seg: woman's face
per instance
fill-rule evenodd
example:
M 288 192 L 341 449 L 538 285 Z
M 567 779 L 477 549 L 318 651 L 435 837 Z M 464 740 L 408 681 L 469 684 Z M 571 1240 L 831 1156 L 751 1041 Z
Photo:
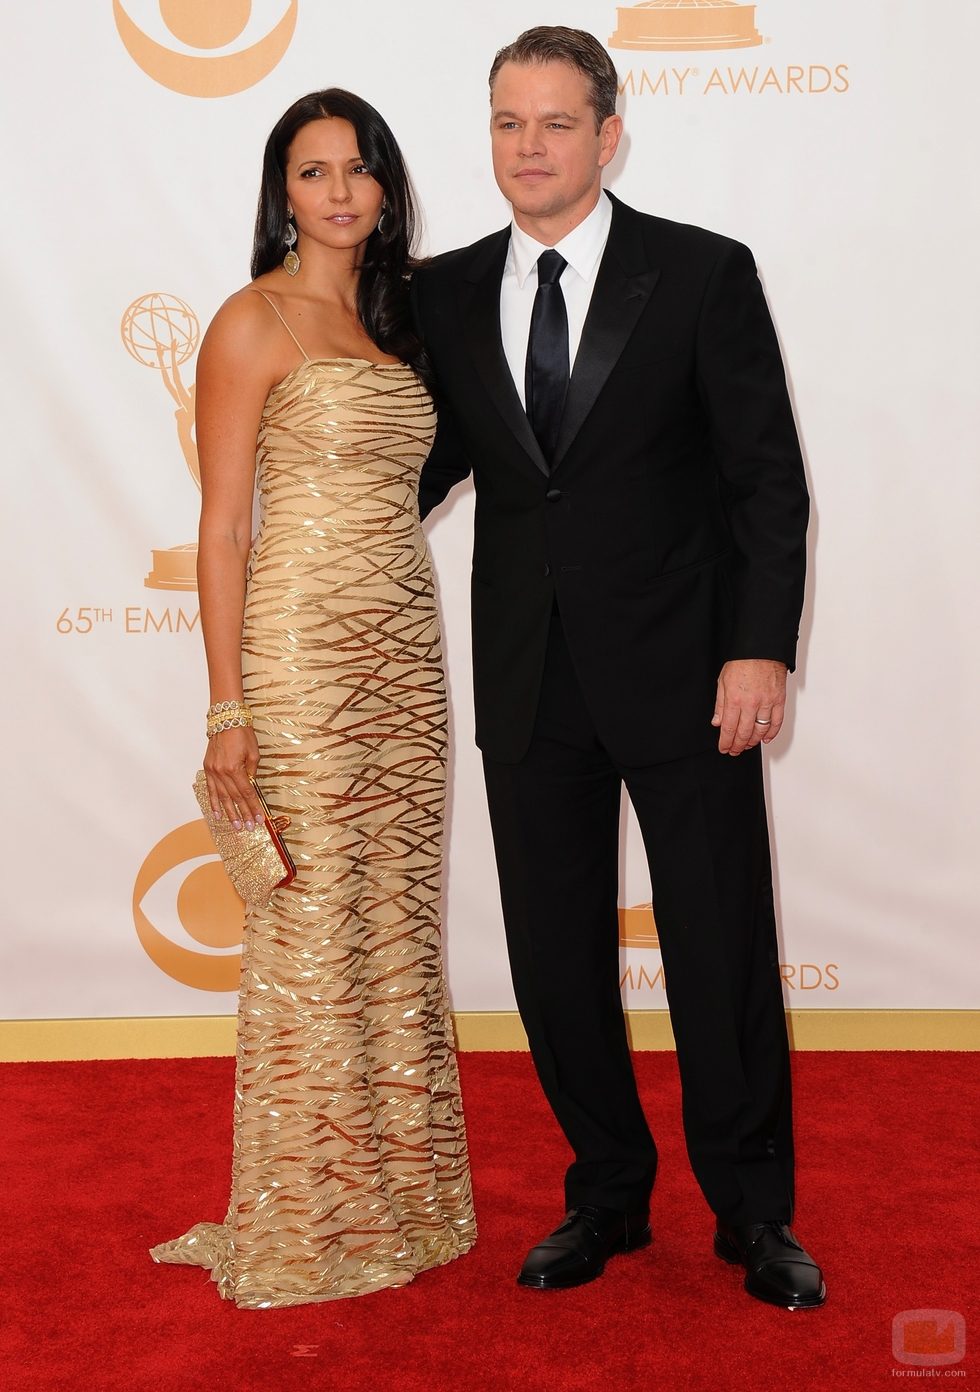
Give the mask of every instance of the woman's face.
M 382 189 L 362 161 L 354 128 L 347 120 L 337 117 L 328 117 L 312 121 L 298 131 L 288 152 L 286 172 L 286 192 L 299 235 L 298 251 L 302 258 L 304 237 L 326 247 L 339 250 L 362 248 L 376 227 L 381 214 L 384 196 Z

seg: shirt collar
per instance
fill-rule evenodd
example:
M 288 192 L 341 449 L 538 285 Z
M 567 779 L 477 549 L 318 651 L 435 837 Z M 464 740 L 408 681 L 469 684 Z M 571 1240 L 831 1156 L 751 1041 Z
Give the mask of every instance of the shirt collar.
M 555 248 L 573 270 L 585 281 L 591 280 L 606 243 L 612 216 L 612 205 L 609 198 L 601 192 L 596 206 L 582 222 L 556 244 Z M 518 227 L 512 220 L 509 254 L 510 266 L 522 290 L 545 246 Z

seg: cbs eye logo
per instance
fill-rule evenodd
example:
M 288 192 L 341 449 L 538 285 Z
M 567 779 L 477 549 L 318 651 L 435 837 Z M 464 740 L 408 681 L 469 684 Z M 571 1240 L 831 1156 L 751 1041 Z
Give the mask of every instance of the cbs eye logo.
M 178 827 L 162 838 L 150 851 L 139 870 L 133 890 L 133 912 L 137 935 L 148 956 L 165 974 L 187 986 L 206 991 L 236 991 L 239 983 L 244 916 L 244 905 L 225 874 L 204 820 L 198 820 Z M 150 919 L 151 912 L 158 921 L 169 918 L 173 926 L 174 913 L 186 938 L 211 951 L 185 946 L 165 935 Z
M 282 59 L 294 35 L 299 0 L 196 0 L 124 0 L 113 0 L 113 14 L 119 35 L 129 55 L 146 74 L 165 87 L 187 96 L 222 97 L 242 91 L 262 80 Z

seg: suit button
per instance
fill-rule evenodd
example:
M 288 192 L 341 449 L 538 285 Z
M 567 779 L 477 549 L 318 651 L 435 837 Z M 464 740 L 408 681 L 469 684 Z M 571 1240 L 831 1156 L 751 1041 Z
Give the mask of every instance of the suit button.
M 543 576 L 546 578 L 550 577 L 551 573 L 551 568 L 549 564 L 545 564 L 543 571 Z
M 555 502 L 561 499 L 562 494 L 561 489 L 553 488 L 548 490 L 545 496 L 549 502 Z

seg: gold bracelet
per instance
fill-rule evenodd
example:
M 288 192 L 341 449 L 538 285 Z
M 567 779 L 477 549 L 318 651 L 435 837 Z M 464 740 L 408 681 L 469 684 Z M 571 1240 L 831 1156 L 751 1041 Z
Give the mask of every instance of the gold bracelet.
M 207 738 L 211 739 L 214 735 L 229 729 L 251 727 L 253 723 L 250 710 L 244 702 L 236 701 L 223 701 L 214 704 L 208 708 L 206 727 Z
M 227 711 L 248 711 L 248 706 L 244 701 L 234 700 L 227 700 L 215 703 L 209 706 L 207 713 L 208 718 L 217 715 L 222 714 Z

